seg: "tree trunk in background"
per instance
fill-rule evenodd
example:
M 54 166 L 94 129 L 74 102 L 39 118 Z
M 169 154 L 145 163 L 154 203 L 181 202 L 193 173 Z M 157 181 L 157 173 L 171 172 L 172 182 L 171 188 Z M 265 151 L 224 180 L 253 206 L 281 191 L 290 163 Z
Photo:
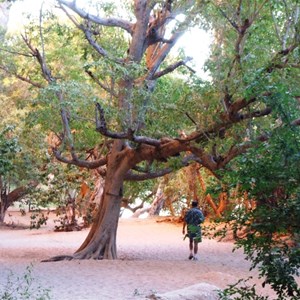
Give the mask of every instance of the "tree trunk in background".
M 217 217 L 221 217 L 221 214 L 217 206 L 209 193 L 205 197 L 206 202 L 210 205 Z M 198 169 L 197 172 L 197 177 L 202 189 L 205 194 L 206 191 L 206 186 L 203 178 L 200 172 L 200 169 Z
M 164 204 L 165 198 L 164 192 L 164 188 L 165 184 L 162 182 L 160 182 L 157 190 L 155 198 L 151 205 L 149 212 L 149 217 L 158 216 Z
M 176 214 L 176 213 L 173 206 L 173 202 L 177 201 L 172 199 L 173 198 L 168 197 L 165 201 L 165 206 L 169 209 L 171 216 L 175 216 Z
M 224 190 L 220 193 L 219 198 L 219 205 L 217 211 L 217 216 L 221 216 L 224 211 L 226 210 L 228 202 L 228 197 L 227 192 L 228 191 Z
M 197 164 L 193 163 L 186 168 L 185 169 L 186 176 L 188 184 L 187 200 L 187 204 L 189 208 L 190 206 L 192 201 L 194 200 L 199 201 L 198 195 L 197 184 L 197 179 L 196 181 L 197 175 Z
M 19 200 L 31 191 L 31 189 L 37 186 L 37 182 L 32 182 L 26 186 L 22 186 L 17 188 L 10 192 L 9 193 L 8 188 L 5 183 L 4 184 L 1 178 L 0 183 L 0 223 L 3 223 L 8 208 L 13 205 L 13 203 Z
M 1 225 L 4 221 L 5 215 L 8 207 L 7 204 L 7 197 L 6 195 L 2 195 L 2 194 L 1 192 L 0 207 L 0 223 Z
M 7 210 L 10 205 L 6 189 L 3 185 L 5 185 L 4 184 L 1 177 L 0 180 L 0 224 L 4 222 L 5 215 Z M 10 6 L 11 4 L 6 1 L 2 3 L 0 3 L 0 30 L 6 32 L 9 19 L 9 12 Z

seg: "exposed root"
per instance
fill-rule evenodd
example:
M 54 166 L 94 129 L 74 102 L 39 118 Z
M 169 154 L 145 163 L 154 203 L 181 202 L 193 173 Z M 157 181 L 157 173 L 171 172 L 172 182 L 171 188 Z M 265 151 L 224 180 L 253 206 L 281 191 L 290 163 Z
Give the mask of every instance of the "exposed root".
M 163 222 L 178 223 L 182 223 L 183 221 L 184 220 L 180 217 L 171 216 L 169 217 L 162 217 L 157 219 L 156 222 Z
M 90 259 L 99 260 L 103 260 L 104 258 L 103 256 L 95 257 L 94 257 L 91 255 L 79 255 L 76 253 L 73 255 L 61 255 L 52 257 L 48 259 L 43 260 L 40 262 L 49 262 L 62 261 L 79 260 L 86 260 Z
M 59 256 L 55 256 L 51 258 L 40 261 L 43 262 L 50 262 L 69 260 L 68 261 L 75 259 L 74 256 L 66 255 L 61 255 Z

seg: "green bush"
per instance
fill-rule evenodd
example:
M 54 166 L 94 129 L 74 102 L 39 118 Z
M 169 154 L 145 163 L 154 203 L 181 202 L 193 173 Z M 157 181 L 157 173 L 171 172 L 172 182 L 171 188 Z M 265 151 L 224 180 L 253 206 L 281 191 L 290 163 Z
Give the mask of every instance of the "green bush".
M 0 293 L 0 300 L 23 300 L 27 299 L 34 300 L 51 300 L 50 293 L 50 288 L 44 288 L 39 285 L 33 284 L 36 283 L 36 279 L 34 279 L 32 275 L 33 269 L 33 264 L 27 266 L 24 273 L 21 277 L 14 275 L 11 271 L 7 278 L 7 281 Z

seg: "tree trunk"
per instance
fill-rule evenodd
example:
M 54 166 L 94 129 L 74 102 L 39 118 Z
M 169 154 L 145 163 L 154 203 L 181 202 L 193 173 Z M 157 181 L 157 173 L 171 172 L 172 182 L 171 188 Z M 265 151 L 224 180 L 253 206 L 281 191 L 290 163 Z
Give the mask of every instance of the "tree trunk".
M 37 186 L 37 182 L 32 182 L 28 185 L 19 187 L 10 192 L 8 192 L 8 187 L 7 189 L 6 183 L 5 185 L 1 179 L 0 181 L 0 223 L 3 223 L 7 209 L 15 202 L 19 200 L 23 197 L 30 192 L 31 188 L 33 188 Z
M 160 212 L 160 211 L 163 206 L 165 199 L 164 191 L 163 191 L 165 184 L 161 182 L 160 182 L 157 190 L 156 195 L 151 205 L 149 212 L 149 217 L 158 216 Z
M 97 217 L 93 224 L 89 233 L 86 239 L 79 249 L 78 249 L 74 255 L 74 258 L 79 259 L 87 259 L 91 258 L 96 259 L 117 259 L 116 239 L 116 235 L 118 223 L 119 218 L 120 208 L 122 197 L 121 191 L 123 185 L 117 186 L 111 179 L 107 178 L 104 192 L 100 207 L 98 211 Z M 113 192 L 118 192 L 118 194 L 113 194 Z
M 2 224 L 4 222 L 5 214 L 7 208 L 6 207 L 7 200 L 6 185 L 3 181 L 2 178 L 2 176 L 0 176 L 0 224 Z
M 4 220 L 7 209 L 8 208 L 7 203 L 7 199 L 6 195 L 2 195 L 1 193 L 0 206 L 0 224 L 4 223 Z
M 115 142 L 115 145 L 108 156 L 107 169 L 104 190 L 97 215 L 95 220 L 86 239 L 80 247 L 74 254 L 73 256 L 58 256 L 46 261 L 51 261 L 67 259 L 117 259 L 116 237 L 119 217 L 123 193 L 123 188 L 124 176 L 131 167 L 130 163 L 133 161 L 129 151 L 124 150 L 119 151 L 118 147 L 118 142 Z
M 217 211 L 217 215 L 222 215 L 222 214 L 226 209 L 228 202 L 228 196 L 226 191 L 222 191 L 219 196 L 219 206 Z
M 210 205 L 217 217 L 221 217 L 221 213 L 214 201 L 210 194 L 207 194 L 205 197 L 206 202 Z M 206 186 L 203 178 L 201 174 L 199 169 L 198 168 L 197 173 L 198 180 L 200 184 L 203 191 L 204 192 L 206 192 Z

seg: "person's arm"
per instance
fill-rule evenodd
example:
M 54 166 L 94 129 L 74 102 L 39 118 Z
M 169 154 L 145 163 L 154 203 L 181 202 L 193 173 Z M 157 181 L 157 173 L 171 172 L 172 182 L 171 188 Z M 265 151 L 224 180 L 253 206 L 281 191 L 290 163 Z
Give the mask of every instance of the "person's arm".
M 185 235 L 185 231 L 186 223 L 184 220 L 183 225 L 183 227 L 182 231 L 183 235 Z

